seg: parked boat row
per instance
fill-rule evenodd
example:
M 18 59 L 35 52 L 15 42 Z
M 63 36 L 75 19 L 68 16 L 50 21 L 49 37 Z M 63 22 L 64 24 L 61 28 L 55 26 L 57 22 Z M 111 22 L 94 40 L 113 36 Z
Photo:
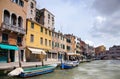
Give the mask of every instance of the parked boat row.
M 9 73 L 8 72 L 8 76 L 14 76 L 25 77 L 29 77 L 33 76 L 40 75 L 48 73 L 55 71 L 54 70 L 57 66 L 57 64 L 50 64 L 52 65 L 40 66 L 33 67 L 25 68 L 19 68 L 21 67 L 17 68 Z
M 48 73 L 53 72 L 58 65 L 59 64 L 50 64 L 52 65 L 38 66 L 34 67 L 24 68 L 20 67 L 15 69 L 9 73 L 8 72 L 8 76 L 17 76 L 25 78 L 26 77 L 30 77 L 38 75 L 40 75 Z M 79 62 L 77 61 L 65 61 L 61 63 L 60 66 L 61 69 L 70 69 L 75 67 L 79 65 Z

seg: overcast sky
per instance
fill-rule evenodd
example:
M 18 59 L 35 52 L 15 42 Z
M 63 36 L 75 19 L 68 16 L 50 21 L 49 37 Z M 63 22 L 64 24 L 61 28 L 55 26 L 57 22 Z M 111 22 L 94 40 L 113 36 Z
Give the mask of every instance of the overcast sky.
M 94 46 L 104 45 L 108 48 L 114 45 L 120 45 L 120 0 L 36 0 L 37 2 L 37 8 L 42 9 L 40 8 L 45 8 L 49 10 L 49 11 L 55 15 L 55 27 L 57 32 L 59 30 L 65 34 L 65 33 L 69 34 L 67 33 L 73 34 L 79 37 L 87 43 Z

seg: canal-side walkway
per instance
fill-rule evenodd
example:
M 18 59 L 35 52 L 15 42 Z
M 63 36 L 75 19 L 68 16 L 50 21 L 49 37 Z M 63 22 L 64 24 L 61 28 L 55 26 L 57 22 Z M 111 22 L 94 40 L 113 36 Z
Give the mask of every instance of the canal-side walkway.
M 11 69 L 16 68 L 14 67 L 19 67 L 19 63 L 17 62 L 12 62 L 10 63 L 0 63 L 0 70 Z M 23 68 L 24 67 L 29 67 L 38 65 L 39 66 L 40 65 L 41 67 L 42 63 L 40 62 L 21 62 Z M 44 65 L 52 64 L 57 63 L 55 64 L 60 64 L 60 61 L 54 60 L 53 61 L 47 60 L 49 61 L 44 61 Z

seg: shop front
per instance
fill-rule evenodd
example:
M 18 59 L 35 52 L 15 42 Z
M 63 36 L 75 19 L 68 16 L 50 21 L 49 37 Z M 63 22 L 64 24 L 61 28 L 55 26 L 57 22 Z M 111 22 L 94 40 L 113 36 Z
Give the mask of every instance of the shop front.
M 3 62 L 7 63 L 11 62 L 15 62 L 15 52 L 18 51 L 18 47 L 14 45 L 2 44 L 0 44 L 0 63 Z

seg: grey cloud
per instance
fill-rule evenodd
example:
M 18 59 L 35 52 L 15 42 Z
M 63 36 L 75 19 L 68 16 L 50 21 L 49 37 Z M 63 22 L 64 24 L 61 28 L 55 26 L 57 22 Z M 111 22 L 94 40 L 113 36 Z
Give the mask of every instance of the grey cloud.
M 101 24 L 97 23 L 99 24 L 95 23 L 93 28 L 92 29 L 92 36 L 98 37 L 107 35 L 108 36 L 116 37 L 117 35 L 117 37 L 120 36 L 120 17 L 110 17 L 112 18 L 108 18 L 104 23 Z
M 120 10 L 120 0 L 95 0 L 92 7 L 97 11 L 104 15 L 109 15 L 114 13 L 119 10 Z
M 97 23 L 99 22 L 95 21 L 93 28 L 92 26 L 92 31 L 91 32 L 93 37 L 106 37 L 104 36 L 116 37 L 120 36 L 120 0 L 95 0 L 93 4 L 93 6 L 95 9 L 99 14 L 99 16 L 103 16 L 107 19 L 102 23 Z

